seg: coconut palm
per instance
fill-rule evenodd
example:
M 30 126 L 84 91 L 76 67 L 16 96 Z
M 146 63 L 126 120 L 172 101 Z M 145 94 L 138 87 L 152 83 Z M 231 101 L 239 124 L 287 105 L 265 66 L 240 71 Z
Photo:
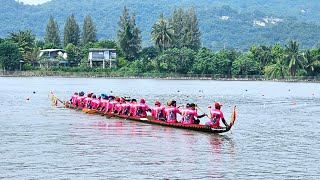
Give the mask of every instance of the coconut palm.
M 284 54 L 285 65 L 287 65 L 290 75 L 294 77 L 295 76 L 297 71 L 299 68 L 303 68 L 304 62 L 305 64 L 305 59 L 303 55 L 299 53 L 299 44 L 295 41 L 291 40 L 288 45 L 285 46 L 285 56 Z
M 152 37 L 152 40 L 150 41 L 154 41 L 157 47 L 158 46 L 160 50 L 161 51 L 165 50 L 169 46 L 172 41 L 173 35 L 172 29 L 164 18 L 163 14 L 162 12 L 157 22 L 153 25 L 151 33 Z
M 303 55 L 306 60 L 305 66 L 304 67 L 308 74 L 308 75 L 312 75 L 312 74 L 315 70 L 316 68 L 320 68 L 320 56 L 316 54 L 318 53 L 313 53 L 312 51 L 308 50 L 303 54 Z
M 270 64 L 272 65 L 265 66 L 264 71 L 264 73 L 267 77 L 272 78 L 281 78 L 283 79 L 286 74 L 286 69 L 284 65 L 284 62 L 279 58 L 278 57 L 275 61 L 277 62 L 274 64 Z

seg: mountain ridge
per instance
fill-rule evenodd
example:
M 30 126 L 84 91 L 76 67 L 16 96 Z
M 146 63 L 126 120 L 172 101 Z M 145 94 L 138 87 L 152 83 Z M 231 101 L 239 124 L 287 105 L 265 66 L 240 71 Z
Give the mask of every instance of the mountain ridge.
M 320 15 L 311 12 L 320 6 L 315 0 L 310 0 L 307 4 L 305 1 L 299 0 L 292 2 L 288 0 L 271 0 L 267 2 L 260 0 L 248 0 L 242 3 L 238 0 L 227 0 L 222 3 L 217 0 L 201 0 L 197 1 L 187 0 L 180 1 L 158 0 L 156 4 L 154 0 L 135 1 L 131 0 L 127 0 L 126 5 L 130 12 L 136 13 L 137 24 L 142 31 L 143 45 L 147 46 L 151 45 L 150 41 L 151 37 L 150 33 L 152 25 L 155 23 L 161 12 L 168 18 L 175 8 L 182 7 L 186 9 L 191 7 L 195 7 L 197 12 L 203 45 L 216 50 L 223 48 L 245 49 L 252 45 L 259 44 L 263 44 L 267 45 L 276 43 L 285 44 L 288 40 L 294 39 L 302 43 L 302 47 L 306 48 L 313 47 L 319 43 L 320 36 L 317 32 L 319 25 L 316 20 Z M 10 0 L 4 0 L 0 9 L 1 14 L 0 21 L 1 26 L 0 37 L 4 37 L 10 32 L 26 29 L 30 29 L 38 38 L 42 39 L 44 35 L 46 26 L 51 14 L 58 22 L 62 36 L 64 24 L 67 16 L 74 14 L 79 24 L 82 25 L 85 16 L 90 15 L 96 24 L 98 31 L 98 37 L 101 39 L 116 39 L 117 24 L 124 3 L 115 2 L 109 0 L 105 1 L 93 0 L 88 1 L 82 0 L 56 0 L 38 5 L 26 5 Z M 267 17 L 271 17 L 283 20 L 275 24 L 267 23 L 264 27 L 254 23 L 262 20 Z M 286 6 L 289 11 L 286 17 L 285 10 L 279 11 Z

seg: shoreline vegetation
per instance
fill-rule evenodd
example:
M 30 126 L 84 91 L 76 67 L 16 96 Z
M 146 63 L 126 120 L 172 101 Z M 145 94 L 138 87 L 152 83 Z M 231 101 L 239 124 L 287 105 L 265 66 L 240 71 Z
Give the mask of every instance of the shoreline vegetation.
M 320 76 L 294 76 L 296 77 L 288 76 L 280 78 L 271 78 L 264 75 L 229 75 L 207 74 L 184 74 L 162 73 L 143 73 L 109 72 L 76 72 L 54 71 L 0 71 L 0 77 L 50 77 L 73 78 L 94 78 L 127 79 L 152 79 L 175 80 L 207 80 L 230 81 L 263 81 L 286 82 L 313 82 L 320 83 Z
M 296 40 L 291 40 L 284 46 L 280 44 L 268 45 L 253 45 L 246 50 L 224 48 L 217 51 L 202 46 L 201 37 L 197 14 L 194 8 L 187 9 L 177 8 L 168 18 L 162 12 L 152 27 L 150 33 L 152 37 L 151 41 L 154 45 L 143 48 L 141 32 L 136 23 L 136 17 L 134 12 L 130 13 L 128 9 L 124 6 L 118 22 L 117 40 L 98 39 L 95 24 L 88 14 L 84 20 L 82 31 L 73 14 L 67 18 L 64 29 L 63 38 L 61 38 L 58 25 L 54 17 L 50 16 L 44 39 L 40 40 L 29 30 L 9 33 L 7 38 L 0 40 L 0 67 L 5 73 L 1 76 L 10 75 L 7 71 L 13 71 L 12 76 L 55 76 L 78 77 L 125 77 L 179 79 L 217 79 L 240 80 L 268 80 L 301 81 L 319 81 L 320 73 L 320 45 L 311 49 L 300 50 L 300 45 Z M 110 62 L 110 66 L 106 68 L 104 62 Z M 92 53 L 93 48 L 99 52 Z M 52 50 L 59 50 L 54 54 Z M 24 72 L 15 71 L 19 69 Z

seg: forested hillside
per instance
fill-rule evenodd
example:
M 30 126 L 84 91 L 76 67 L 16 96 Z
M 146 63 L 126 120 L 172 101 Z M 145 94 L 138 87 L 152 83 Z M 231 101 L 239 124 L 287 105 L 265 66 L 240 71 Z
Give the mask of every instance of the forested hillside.
M 188 8 L 192 6 L 196 9 L 200 26 L 202 45 L 214 50 L 218 50 L 224 47 L 232 49 L 247 49 L 253 45 L 270 45 L 278 43 L 285 44 L 292 38 L 300 43 L 302 48 L 312 48 L 319 44 L 320 40 L 319 26 L 320 12 L 320 4 L 318 0 L 311 0 L 307 1 L 301 0 L 271 0 L 267 1 L 263 0 L 226 0 L 222 1 L 216 0 L 186 0 L 180 1 L 158 0 L 135 0 L 118 1 L 104 0 L 56 0 L 37 6 L 24 5 L 13 0 L 2 0 L 0 8 L 1 15 L 0 18 L 0 37 L 5 37 L 8 33 L 20 30 L 31 29 L 34 34 L 39 38 L 43 38 L 50 14 L 58 21 L 61 34 L 67 17 L 73 13 L 81 26 L 86 15 L 91 15 L 97 27 L 99 39 L 115 39 L 120 14 L 124 1 L 130 12 L 136 13 L 137 24 L 140 28 L 142 32 L 143 46 L 149 46 L 151 37 L 150 33 L 152 25 L 155 23 L 161 12 L 163 12 L 165 17 L 169 17 L 175 8 L 181 7 Z

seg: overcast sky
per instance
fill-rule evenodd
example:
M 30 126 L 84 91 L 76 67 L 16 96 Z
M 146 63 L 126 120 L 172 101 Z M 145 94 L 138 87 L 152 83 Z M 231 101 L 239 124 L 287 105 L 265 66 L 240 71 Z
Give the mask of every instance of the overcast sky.
M 15 0 L 21 2 L 22 2 L 26 4 L 35 4 L 33 5 L 44 3 L 52 0 Z

